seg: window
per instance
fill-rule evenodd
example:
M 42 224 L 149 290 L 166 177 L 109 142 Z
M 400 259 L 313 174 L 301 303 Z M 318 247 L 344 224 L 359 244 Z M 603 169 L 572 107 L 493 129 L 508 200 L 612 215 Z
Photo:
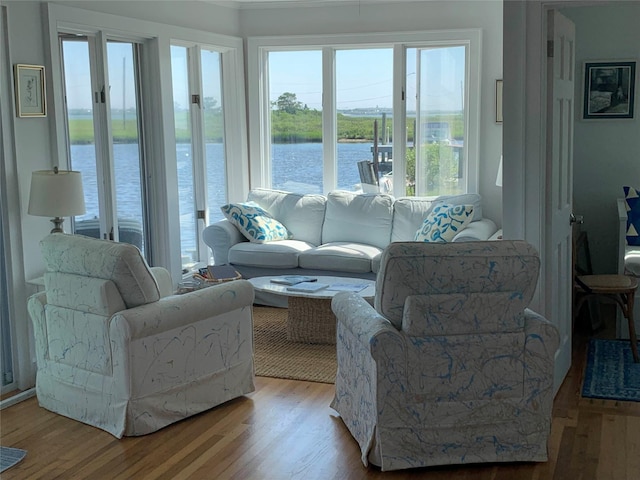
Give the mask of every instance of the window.
M 358 192 L 379 191 L 392 193 L 397 196 L 410 195 L 428 196 L 477 191 L 480 32 L 476 30 L 461 31 L 335 36 L 330 45 L 321 37 L 249 38 L 249 107 L 251 126 L 251 169 L 253 185 L 299 192 L 327 192 L 336 188 Z
M 147 249 L 144 192 L 144 153 L 141 144 L 142 127 L 140 109 L 138 61 L 141 49 L 139 44 L 132 41 L 114 40 L 98 35 L 83 35 L 59 33 L 62 59 L 69 167 L 82 173 L 85 196 L 86 213 L 75 218 L 74 233 L 120 241 L 136 245 L 144 254 Z
M 209 261 L 210 253 L 200 234 L 203 226 L 222 218 L 218 208 L 222 202 L 245 200 L 249 187 L 242 39 L 131 18 L 109 15 L 51 3 L 46 5 L 51 49 L 51 87 L 54 93 L 49 100 L 50 114 L 55 117 L 55 134 L 51 138 L 53 154 L 61 167 L 82 170 L 88 213 L 75 219 L 74 230 L 94 236 L 132 242 L 141 247 L 150 264 L 168 267 L 176 284 L 181 278 L 186 264 Z M 194 94 L 199 97 L 195 104 L 191 101 Z
M 207 47 L 171 45 L 173 97 L 179 196 L 181 251 L 183 268 L 189 268 L 199 262 L 210 263 L 209 250 L 202 242 L 202 230 L 208 225 L 223 218 L 220 207 L 227 202 L 227 188 L 224 104 L 222 90 L 222 57 L 219 52 Z

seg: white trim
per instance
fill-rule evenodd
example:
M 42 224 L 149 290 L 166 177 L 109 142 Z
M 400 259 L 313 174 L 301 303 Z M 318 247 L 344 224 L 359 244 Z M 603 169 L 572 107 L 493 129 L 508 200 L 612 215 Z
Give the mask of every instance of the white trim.
M 7 408 L 30 398 L 36 396 L 36 388 L 31 388 L 21 392 L 17 394 L 7 398 L 4 400 L 0 401 L 0 410 Z

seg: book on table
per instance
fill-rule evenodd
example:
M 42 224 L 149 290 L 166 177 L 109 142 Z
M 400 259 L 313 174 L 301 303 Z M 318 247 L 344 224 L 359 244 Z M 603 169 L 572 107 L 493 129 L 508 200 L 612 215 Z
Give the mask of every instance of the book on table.
M 299 275 L 291 275 L 289 276 L 281 276 L 272 278 L 271 281 L 273 283 L 285 285 L 294 285 L 299 284 L 305 282 L 316 282 L 317 278 L 307 276 Z
M 223 265 L 210 265 L 203 269 L 204 276 L 209 280 L 216 281 L 223 281 L 228 280 L 237 279 L 241 278 L 241 274 L 234 269 L 231 265 L 225 264 Z
M 286 287 L 287 291 L 296 292 L 307 293 L 311 293 L 316 292 L 320 290 L 326 289 L 330 284 L 326 284 L 317 282 L 302 282 L 297 284 Z
M 367 288 L 370 285 L 363 283 L 334 283 L 329 286 L 327 290 L 336 291 L 359 292 Z

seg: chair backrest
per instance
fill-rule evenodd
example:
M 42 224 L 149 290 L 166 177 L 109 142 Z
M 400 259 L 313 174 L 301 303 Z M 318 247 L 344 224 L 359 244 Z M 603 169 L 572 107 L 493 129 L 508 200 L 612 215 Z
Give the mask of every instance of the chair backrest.
M 78 289 L 83 277 L 99 279 L 113 283 L 126 308 L 131 308 L 160 300 L 160 295 L 157 283 L 141 253 L 134 245 L 119 243 L 77 235 L 53 234 L 44 238 L 41 242 L 41 248 L 46 268 L 45 283 L 48 292 L 55 282 L 59 285 L 69 282 L 67 290 L 72 293 Z M 102 282 L 93 282 L 96 291 L 103 289 Z M 113 290 L 108 297 L 113 298 Z
M 391 243 L 383 252 L 376 284 L 375 309 L 397 328 L 412 336 L 454 335 L 468 333 L 514 332 L 523 329 L 523 313 L 533 297 L 538 277 L 540 264 L 538 254 L 534 248 L 526 242 L 505 240 L 485 242 L 439 243 L 405 242 Z

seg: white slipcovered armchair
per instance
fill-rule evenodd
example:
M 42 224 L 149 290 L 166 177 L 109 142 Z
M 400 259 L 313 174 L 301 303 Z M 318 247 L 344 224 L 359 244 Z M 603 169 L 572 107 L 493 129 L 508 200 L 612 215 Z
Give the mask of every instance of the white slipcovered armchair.
M 135 246 L 75 235 L 54 234 L 43 239 L 41 246 L 46 268 L 45 291 L 32 296 L 28 303 L 36 340 L 37 370 L 36 390 L 39 403 L 44 408 L 105 430 L 117 437 L 148 434 L 179 420 L 203 411 L 254 390 L 252 324 L 253 287 L 245 280 L 233 281 L 182 295 L 160 296 L 171 292 L 170 274 L 162 268 L 150 269 Z
M 335 397 L 332 404 L 359 445 L 363 464 L 379 465 L 384 471 L 433 465 L 517 461 L 546 461 L 552 409 L 554 355 L 558 345 L 558 330 L 545 319 L 526 308 L 534 293 L 539 271 L 539 260 L 536 250 L 521 240 L 442 244 L 409 242 L 392 243 L 384 250 L 376 284 L 375 309 L 358 295 L 342 292 L 334 297 L 332 307 L 337 319 L 337 345 L 338 367 Z

